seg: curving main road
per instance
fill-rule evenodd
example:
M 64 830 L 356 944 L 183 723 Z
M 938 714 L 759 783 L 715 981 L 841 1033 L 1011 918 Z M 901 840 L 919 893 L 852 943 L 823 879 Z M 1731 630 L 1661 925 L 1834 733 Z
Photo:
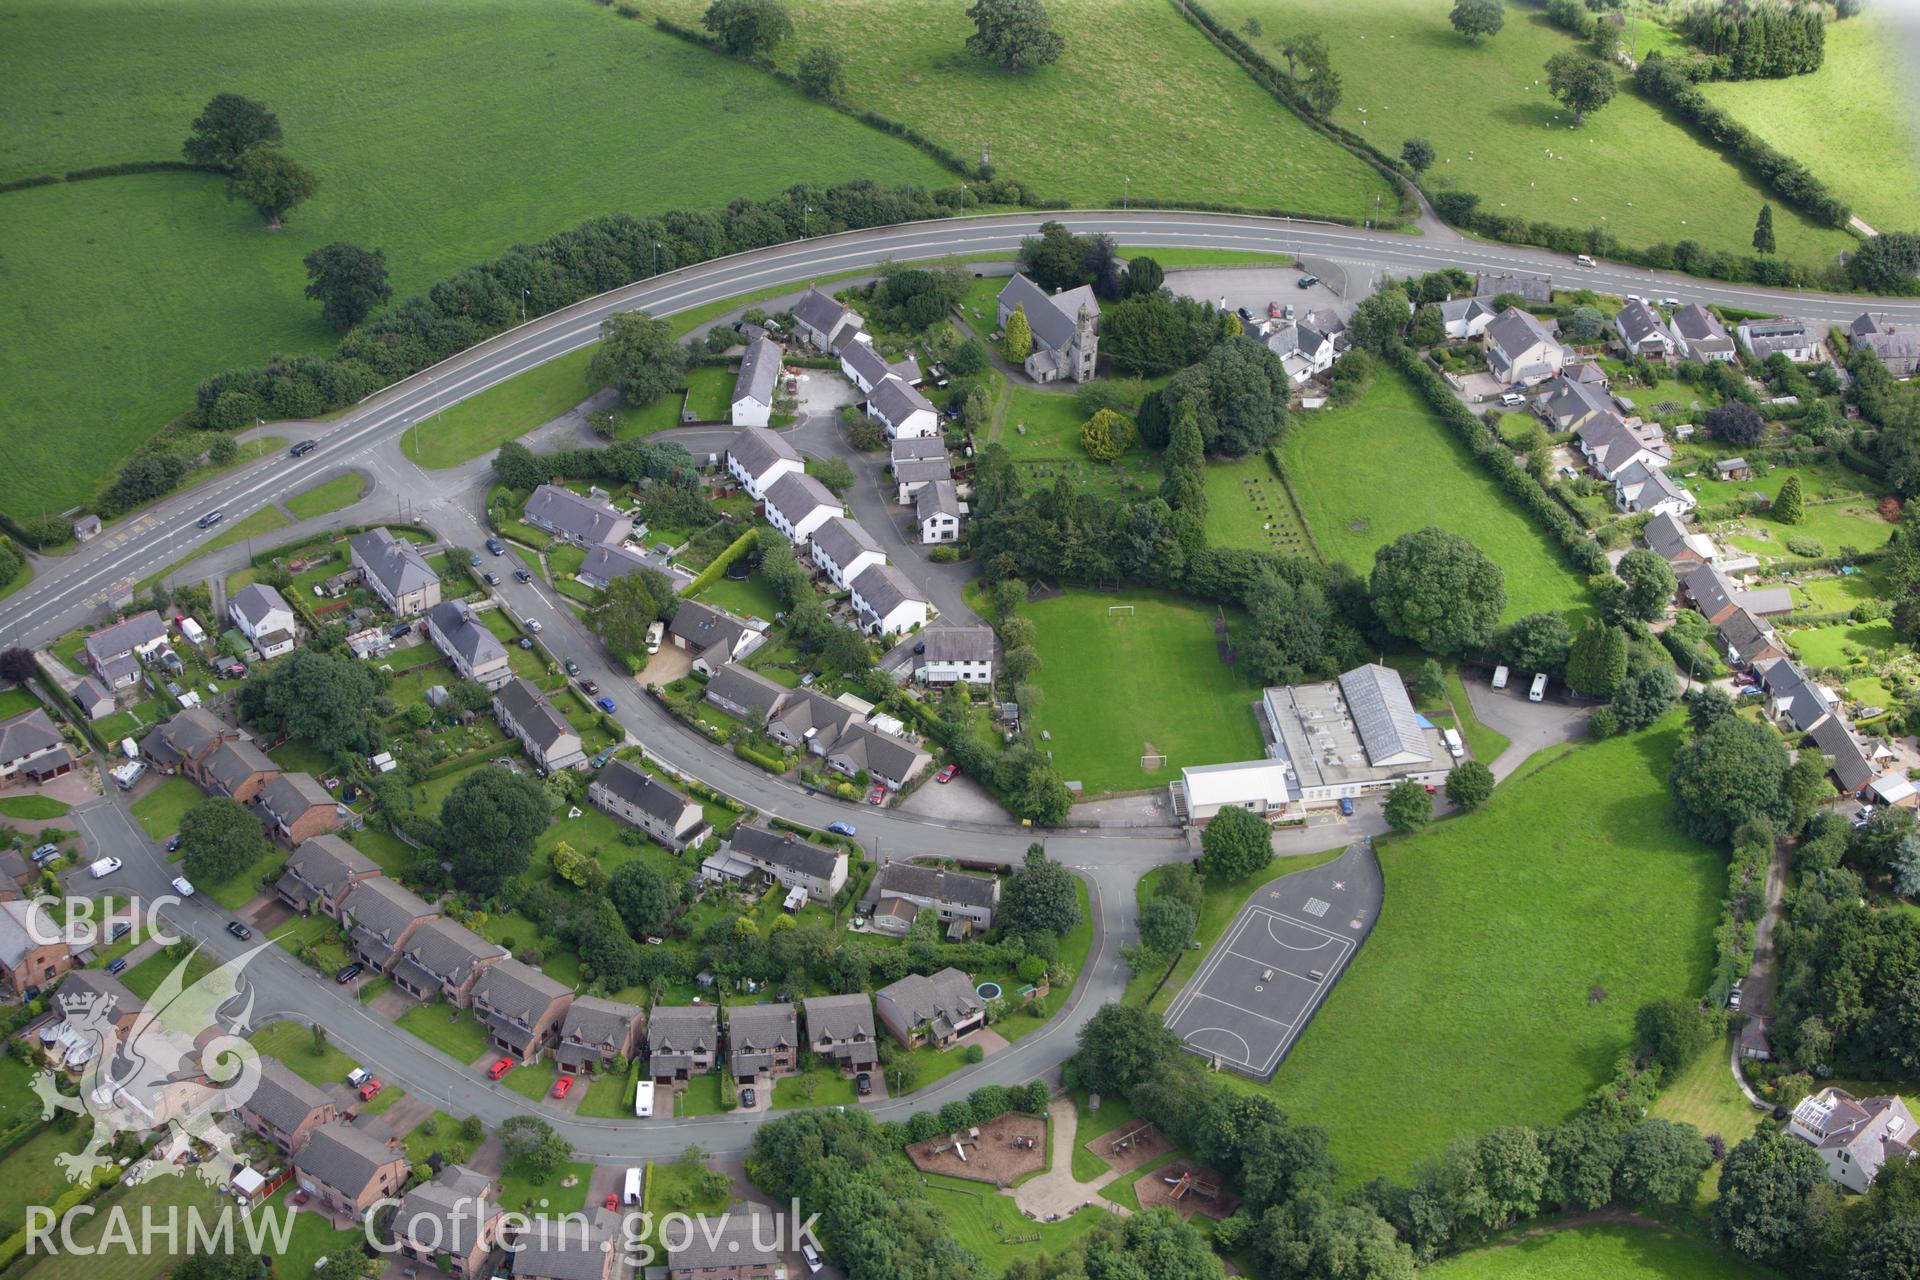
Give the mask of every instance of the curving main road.
M 70 555 L 37 559 L 35 581 L 0 607 L 0 632 L 12 643 L 41 644 L 93 617 L 110 589 L 183 561 L 216 535 L 194 526 L 200 513 L 219 507 L 230 523 L 309 486 L 321 475 L 356 467 L 379 477 L 422 519 L 454 545 L 479 546 L 484 533 L 484 476 L 477 467 L 424 473 L 403 458 L 399 440 L 413 424 L 543 363 L 592 343 L 604 316 L 637 308 L 665 316 L 758 291 L 909 259 L 1004 257 L 1048 218 L 1082 233 L 1107 232 L 1125 246 L 1300 253 L 1339 262 L 1353 278 L 1422 272 L 1442 267 L 1546 271 L 1560 282 L 1780 311 L 1823 323 L 1849 321 L 1868 300 L 1716 283 L 1607 264 L 1586 270 L 1545 251 L 1231 215 L 1100 211 L 963 218 L 844 233 L 717 259 L 631 285 L 532 321 L 378 393 L 333 423 L 289 424 L 284 434 L 320 441 L 307 459 L 269 458 L 194 492 L 174 496 Z M 692 1139 L 720 1153 L 739 1149 L 765 1114 L 623 1123 L 558 1115 L 446 1059 L 271 945 L 248 965 L 259 1011 L 325 1025 L 334 1041 L 395 1083 L 456 1115 L 476 1115 L 491 1125 L 528 1110 L 542 1114 L 582 1157 L 623 1161 L 672 1155 Z M 972 824 L 842 805 L 755 770 L 673 720 L 606 661 L 573 612 L 536 583 L 498 590 L 504 605 L 541 622 L 548 643 L 608 689 L 625 689 L 617 719 L 660 761 L 770 814 L 818 826 L 852 817 L 871 855 L 929 854 L 1016 862 L 1032 836 L 1010 822 Z M 1185 840 L 1167 829 L 1075 829 L 1048 835 L 1048 851 L 1088 880 L 1095 921 L 1094 948 L 1069 1005 L 1047 1025 L 991 1058 L 900 1101 L 875 1104 L 878 1114 L 896 1116 L 942 1103 L 984 1083 L 1016 1083 L 1047 1073 L 1071 1052 L 1074 1034 L 1097 1007 L 1121 995 L 1127 978 L 1118 949 L 1131 936 L 1133 887 L 1146 869 L 1191 855 Z M 112 887 L 150 897 L 165 894 L 172 871 L 114 794 L 75 812 L 92 849 L 126 861 Z M 202 896 L 165 909 L 178 926 L 223 959 L 246 949 L 225 933 L 226 914 Z M 1291 852 L 1336 847 L 1369 830 L 1370 816 L 1352 824 L 1323 823 L 1278 840 Z M 1920 303 L 1872 299 L 1871 307 L 1920 324 Z

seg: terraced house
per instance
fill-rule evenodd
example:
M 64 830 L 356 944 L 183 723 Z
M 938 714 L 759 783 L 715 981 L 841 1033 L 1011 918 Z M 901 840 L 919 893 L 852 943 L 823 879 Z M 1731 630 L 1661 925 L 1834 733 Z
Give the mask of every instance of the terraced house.
M 665 848 L 677 852 L 701 836 L 705 829 L 704 812 L 699 804 L 652 775 L 622 760 L 611 761 L 589 787 L 589 801 L 617 818 L 639 828 Z
M 503 957 L 480 972 L 471 989 L 471 1006 L 484 1023 L 490 1045 L 527 1063 L 538 1061 L 559 1039 L 562 1022 L 573 999 L 573 990 L 511 957 Z
M 821 570 L 836 587 L 845 589 L 852 578 L 871 566 L 887 563 L 886 554 L 875 539 L 857 523 L 842 516 L 826 520 L 815 532 L 810 543 L 810 556 L 815 566 Z
M 227 797 L 244 804 L 252 802 L 271 779 L 279 775 L 279 766 L 247 738 L 222 743 L 212 751 L 197 772 L 191 768 L 184 771 L 210 793 Z
M 897 568 L 889 564 L 869 566 L 850 582 L 851 600 L 864 628 L 877 636 L 888 638 L 925 626 L 930 616 L 930 602 L 917 585 Z
M 321 835 L 340 826 L 343 821 L 340 808 L 326 788 L 308 773 L 290 773 L 276 775 L 259 790 L 255 809 L 272 837 L 285 844 L 294 845 Z
M 181 773 L 205 788 L 204 764 L 214 750 L 225 743 L 237 741 L 244 736 L 239 729 L 222 721 L 203 707 L 184 709 L 149 732 L 140 744 L 141 755 L 158 773 Z
M 276 886 L 276 892 L 282 901 L 300 913 L 310 915 L 316 911 L 333 919 L 340 919 L 342 904 L 352 888 L 383 873 L 378 864 L 340 837 L 328 834 L 304 841 L 292 853 Z
M 729 472 L 754 501 L 762 501 L 771 485 L 785 475 L 803 473 L 805 463 L 795 448 L 783 437 L 772 431 L 760 428 L 748 428 L 732 438 L 727 446 L 726 463 Z

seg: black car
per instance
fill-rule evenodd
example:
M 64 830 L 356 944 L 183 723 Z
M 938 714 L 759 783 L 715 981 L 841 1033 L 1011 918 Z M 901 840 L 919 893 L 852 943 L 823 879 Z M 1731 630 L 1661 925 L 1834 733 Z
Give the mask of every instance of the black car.
M 117 957 L 106 966 L 106 972 L 110 975 L 117 975 L 122 972 L 127 968 L 127 960 L 123 957 Z
M 336 982 L 340 984 L 349 983 L 363 971 L 364 966 L 358 961 L 347 964 L 336 973 Z
M 517 582 L 528 583 L 532 581 L 532 575 L 530 571 L 524 568 L 518 568 L 514 570 L 514 576 Z
M 564 661 L 564 668 L 569 676 L 578 676 L 580 670 L 578 664 L 573 659 L 569 658 Z
M 165 848 L 168 853 L 172 853 L 178 851 L 182 843 L 183 838 L 180 833 L 175 833 L 166 843 Z
M 489 537 L 485 543 L 486 550 L 497 557 L 505 554 L 505 546 L 496 538 Z
M 131 926 L 127 921 L 119 921 L 112 926 L 107 940 L 109 944 L 116 942 L 130 932 Z
M 1297 283 L 1299 288 L 1304 289 L 1308 288 L 1320 282 L 1318 277 L 1311 274 L 1308 274 L 1301 277 Z
M 872 1081 L 870 1073 L 862 1071 L 858 1073 L 855 1078 L 856 1093 L 860 1096 L 869 1096 L 872 1092 Z
M 744 1087 L 739 1091 L 740 1102 L 743 1107 L 750 1109 L 755 1106 L 756 1099 L 755 1090 L 751 1087 Z
M 216 510 L 207 513 L 198 519 L 197 526 L 201 529 L 207 529 L 219 523 L 224 517 L 222 511 Z
M 226 931 L 239 940 L 246 941 L 251 939 L 251 931 L 245 924 L 235 921 L 227 924 Z
M 309 439 L 300 442 L 291 447 L 289 451 L 290 455 L 295 458 L 300 458 L 313 451 L 317 448 L 317 441 Z

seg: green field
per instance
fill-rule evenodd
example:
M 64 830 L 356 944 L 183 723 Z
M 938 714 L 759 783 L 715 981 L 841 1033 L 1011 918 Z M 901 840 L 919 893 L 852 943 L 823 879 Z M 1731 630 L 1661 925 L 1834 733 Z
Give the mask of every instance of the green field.
M 358 501 L 366 484 L 365 478 L 356 472 L 342 475 L 286 500 L 283 504 L 296 520 L 302 521 L 315 518 L 349 506 Z
M 205 797 L 194 784 L 182 777 L 174 777 L 161 782 L 155 789 L 132 804 L 132 813 L 151 839 L 164 840 L 178 830 L 181 819 Z
M 287 150 L 319 177 L 319 193 L 274 234 L 213 175 L 166 173 L 57 185 L 6 194 L 8 292 L 33 301 L 0 324 L 1 431 L 19 443 L 15 464 L 0 482 L 0 507 L 35 515 L 82 501 L 134 445 L 189 405 L 196 381 L 218 370 L 286 352 L 331 350 L 335 340 L 304 296 L 303 255 L 336 239 L 384 249 L 400 299 L 469 264 L 603 213 L 722 207 L 735 196 L 769 196 L 800 180 L 948 183 L 953 177 L 912 147 L 853 122 L 766 77 L 591 4 L 519 0 L 430 0 L 401 7 L 321 0 L 265 7 L 242 0 L 165 0 L 142 9 L 137 25 L 116 0 L 84 0 L 52 7 L 13 4 L 0 17 L 10 73 L 0 89 L 0 180 L 127 161 L 178 159 L 188 123 L 217 91 L 257 97 L 280 115 Z M 778 118 L 805 146 L 768 146 L 767 119 Z M 85 431 L 44 431 L 49 421 L 85 422 Z M 554 146 L 555 119 L 567 119 L 566 146 Z
M 1086 795 L 1151 788 L 1177 778 L 1181 767 L 1258 758 L 1263 750 L 1252 707 L 1259 690 L 1246 675 L 1219 662 L 1212 627 L 1215 609 L 1168 593 L 1137 590 L 1113 594 L 1076 590 L 1025 608 L 1037 627 L 1036 646 L 1043 666 L 1034 678 L 1042 694 L 1031 728 L 1050 733 L 1055 766 L 1066 780 L 1084 782 Z M 1166 767 L 1143 771 L 1139 760 L 1150 750 L 1166 756 Z M 1133 606 L 1133 615 L 1109 616 L 1114 606 Z
M 1566 565 L 1559 551 L 1436 421 L 1404 378 L 1384 368 L 1358 404 L 1310 416 L 1288 436 L 1282 454 L 1287 476 L 1321 551 L 1330 561 L 1345 561 L 1363 576 L 1371 571 L 1375 551 L 1405 532 L 1435 524 L 1470 539 L 1504 570 L 1508 600 L 1504 618 L 1541 610 L 1564 610 L 1586 603 L 1583 585 Z
M 1649 1110 L 1652 1115 L 1693 1125 L 1703 1134 L 1719 1134 L 1730 1147 L 1751 1134 L 1765 1116 L 1753 1109 L 1735 1082 L 1729 1065 L 1730 1042 L 1718 1040 L 1672 1078 L 1665 1081 Z
M 425 469 L 439 469 L 457 465 L 533 429 L 584 400 L 589 393 L 585 370 L 593 351 L 591 347 L 556 358 L 496 385 L 409 428 L 401 445 L 407 456 Z
M 1610 1076 L 1639 1005 L 1653 997 L 1703 991 L 1711 962 L 1711 933 L 1724 883 L 1724 857 L 1683 837 L 1674 826 L 1665 775 L 1680 732 L 1672 720 L 1645 733 L 1585 746 L 1506 784 L 1484 809 L 1413 838 L 1381 843 L 1388 909 L 1348 974 L 1273 1081 L 1271 1092 L 1287 1110 L 1325 1123 L 1346 1179 L 1399 1176 L 1455 1138 L 1501 1125 L 1559 1122 Z M 1328 1110 L 1327 1098 L 1391 1094 L 1393 1107 Z
M 73 1218 L 71 1226 L 76 1252 L 58 1251 L 35 1263 L 25 1272 L 36 1280 L 150 1280 L 171 1271 L 187 1254 L 185 1213 L 190 1206 L 206 1216 L 209 1226 L 225 1201 L 207 1184 L 190 1172 L 184 1176 L 158 1176 L 133 1187 L 114 1188 L 93 1202 L 95 1214 Z M 146 1213 L 157 1223 L 166 1222 L 171 1208 L 180 1208 L 180 1237 L 175 1249 L 128 1247 L 130 1237 L 118 1233 L 112 1241 L 103 1241 L 111 1223 L 124 1221 L 138 1226 Z M 245 1229 L 236 1223 L 235 1238 L 242 1250 L 247 1249 Z
M 1283 484 L 1264 453 L 1233 463 L 1210 463 L 1203 473 L 1208 506 L 1205 524 L 1209 544 L 1249 547 L 1292 555 L 1313 555 L 1312 545 Z
M 968 55 L 962 46 L 972 28 L 960 6 L 919 0 L 801 0 L 790 5 L 797 34 L 774 52 L 777 63 L 789 69 L 810 43 L 832 44 L 845 58 L 849 97 L 858 104 L 908 124 L 957 153 L 974 160 L 988 144 L 997 170 L 1026 180 L 1046 196 L 1094 206 L 1123 197 L 1180 199 L 1360 216 L 1373 213 L 1376 195 L 1390 212 L 1395 198 L 1375 169 L 1321 136 L 1266 94 L 1169 6 L 1158 3 L 1111 4 L 1103 0 L 1054 0 L 1046 6 L 1067 47 L 1055 65 L 1015 75 Z M 696 27 L 707 0 L 671 0 L 656 7 Z M 1013 121 L 1077 121 L 1071 130 L 1017 127 Z
M 1693 1235 L 1685 1235 L 1662 1227 L 1606 1224 L 1566 1229 L 1529 1230 L 1435 1266 L 1427 1273 L 1437 1280 L 1756 1280 L 1776 1273 L 1736 1257 Z
M 1345 86 L 1333 119 L 1394 154 L 1409 135 L 1431 140 L 1438 158 L 1425 177 L 1429 189 L 1456 187 L 1480 195 L 1487 211 L 1580 228 L 1604 226 L 1632 246 L 1693 239 L 1709 247 L 1746 253 L 1760 204 L 1773 203 L 1779 252 L 1800 262 L 1821 263 L 1854 244 L 1848 234 L 1805 221 L 1736 167 L 1633 94 L 1623 79 L 1614 100 L 1577 130 L 1544 88 L 1544 63 L 1576 42 L 1523 5 L 1508 5 L 1503 30 L 1475 47 L 1448 26 L 1446 4 L 1421 0 L 1352 0 L 1335 6 L 1320 0 L 1222 0 L 1208 7 L 1221 21 L 1237 27 L 1247 16 L 1259 16 L 1267 33 L 1257 45 L 1277 63 L 1279 41 L 1300 28 L 1323 33 Z M 1458 101 L 1464 85 L 1472 85 L 1472 111 L 1436 111 L 1436 104 Z M 1885 80 L 1885 93 L 1895 95 L 1898 76 Z

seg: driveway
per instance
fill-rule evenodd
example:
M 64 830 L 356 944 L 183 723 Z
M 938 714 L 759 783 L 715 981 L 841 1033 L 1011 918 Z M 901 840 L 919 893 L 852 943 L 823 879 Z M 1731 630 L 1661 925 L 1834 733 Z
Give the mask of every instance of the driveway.
M 1505 691 L 1491 688 L 1490 673 L 1476 669 L 1462 669 L 1461 678 L 1474 714 L 1482 723 L 1506 736 L 1511 742 L 1496 760 L 1487 762 L 1499 781 L 1513 773 L 1526 758 L 1547 747 L 1584 738 L 1591 708 L 1576 706 L 1550 692 L 1546 700 L 1536 704 L 1527 698 L 1528 681 L 1516 674 Z

